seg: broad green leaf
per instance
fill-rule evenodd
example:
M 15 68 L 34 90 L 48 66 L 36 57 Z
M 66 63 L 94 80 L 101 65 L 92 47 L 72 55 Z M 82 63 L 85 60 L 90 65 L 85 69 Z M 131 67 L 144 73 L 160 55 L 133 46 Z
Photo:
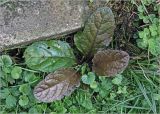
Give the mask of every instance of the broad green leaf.
M 123 71 L 124 71 L 128 64 L 129 60 L 130 57 L 129 57 L 128 53 L 124 52 L 125 51 L 111 50 L 107 50 L 105 51 L 101 51 L 96 54 L 95 55 L 92 61 L 93 63 L 92 70 L 100 76 L 108 76 L 106 77 L 115 76 L 117 74 L 122 72 Z
M 12 78 L 15 79 L 19 79 L 21 77 L 22 71 L 21 67 L 16 66 L 12 69 L 11 74 Z
M 67 43 L 63 41 L 55 40 L 51 40 L 49 41 L 43 41 L 34 43 L 26 49 L 24 54 L 25 60 L 26 63 L 28 67 L 32 69 L 37 70 L 44 72 L 51 72 L 61 68 L 64 68 L 74 66 L 72 65 L 76 64 L 76 60 L 72 50 L 68 43 Z
M 82 76 L 82 82 L 89 85 L 93 83 L 95 80 L 95 73 L 91 72 L 89 72 L 89 73 Z
M 9 95 L 6 99 L 6 104 L 8 108 L 10 108 L 16 106 L 16 103 L 17 101 L 15 97 L 11 95 Z
M 76 71 L 69 68 L 65 69 L 62 69 L 58 70 L 53 73 L 49 74 L 46 78 L 37 85 L 34 90 L 34 95 L 39 101 L 44 102 L 53 102 L 53 101 L 62 99 L 65 96 L 69 96 L 76 88 L 77 87 L 79 86 L 80 82 L 80 76 Z
M 0 66 L 4 66 L 8 67 L 12 65 L 12 58 L 11 60 L 10 56 L 6 55 L 2 55 L 1 57 L 0 55 Z
M 79 51 L 85 55 L 86 56 L 90 55 L 94 55 L 97 51 L 105 46 L 108 46 L 112 39 L 113 33 L 114 33 L 115 23 L 114 16 L 110 8 L 106 7 L 102 7 L 104 8 L 100 8 L 94 13 L 93 13 L 86 24 L 83 32 L 78 32 L 75 36 L 74 40 L 75 44 Z
M 29 101 L 28 97 L 24 95 L 21 95 L 19 98 L 19 105 L 23 107 L 24 106 L 28 105 Z

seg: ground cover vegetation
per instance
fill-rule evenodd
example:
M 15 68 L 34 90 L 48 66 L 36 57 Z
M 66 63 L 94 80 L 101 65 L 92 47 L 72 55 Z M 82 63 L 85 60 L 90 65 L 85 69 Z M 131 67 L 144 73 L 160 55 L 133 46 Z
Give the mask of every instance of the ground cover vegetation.
M 160 49 L 160 39 L 159 35 L 160 31 L 160 21 L 159 17 L 160 13 L 160 9 L 157 0 L 149 0 L 137 1 L 133 0 L 131 1 L 112 1 L 106 2 L 105 6 L 99 8 L 91 14 L 87 20 L 84 29 L 74 34 L 69 35 L 59 40 L 42 41 L 34 43 L 28 46 L 11 50 L 5 50 L 0 57 L 0 89 L 0 113 L 48 113 L 54 114 L 59 113 L 156 113 L 160 113 L 160 64 L 159 59 Z M 89 6 L 94 4 L 94 0 L 89 2 Z

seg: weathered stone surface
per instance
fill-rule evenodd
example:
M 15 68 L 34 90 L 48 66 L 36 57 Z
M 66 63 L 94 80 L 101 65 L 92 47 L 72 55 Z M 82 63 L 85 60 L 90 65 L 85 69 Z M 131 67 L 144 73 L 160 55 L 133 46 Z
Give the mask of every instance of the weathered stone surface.
M 82 27 L 83 25 L 83 16 L 84 1 L 82 0 L 4 0 L 4 4 L 0 4 L 0 50 L 3 50 L 2 49 L 10 46 L 10 47 L 14 46 L 18 44 L 25 44 L 34 40 L 45 39 L 45 38 L 53 36 L 52 38 L 61 35 L 72 32 Z

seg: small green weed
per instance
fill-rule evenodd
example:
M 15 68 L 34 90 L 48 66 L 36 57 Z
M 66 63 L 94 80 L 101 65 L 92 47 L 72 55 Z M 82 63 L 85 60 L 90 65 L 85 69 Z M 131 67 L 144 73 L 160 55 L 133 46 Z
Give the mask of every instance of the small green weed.
M 12 60 L 8 55 L 3 55 L 1 56 L 0 57 L 0 66 L 1 64 L 0 73 L 1 74 L 0 77 L 1 83 L 0 87 L 3 88 L 0 92 L 0 100 L 1 104 L 0 108 L 3 113 L 4 110 L 4 112 L 8 110 L 9 111 L 13 111 L 17 112 L 20 108 L 20 107 L 27 108 L 27 107 L 36 103 L 36 100 L 35 100 L 33 95 L 32 92 L 33 85 L 40 79 L 39 76 L 37 76 L 32 72 L 27 71 L 27 68 L 25 71 L 24 69 L 20 67 L 15 65 Z
M 160 68 L 157 62 L 157 58 L 151 57 L 149 62 L 147 57 L 140 57 L 136 58 L 132 57 L 128 68 L 124 72 L 116 74 L 116 77 L 99 77 L 95 72 L 91 70 L 91 65 L 90 58 L 84 57 L 83 56 L 82 61 L 86 58 L 86 62 L 81 65 L 73 66 L 75 70 L 81 74 L 81 84 L 80 88 L 76 89 L 74 93 L 70 96 L 66 96 L 64 99 L 55 101 L 50 103 L 43 103 L 36 100 L 33 94 L 34 88 L 40 80 L 44 79 L 46 72 L 52 71 L 57 69 L 61 67 L 65 67 L 72 66 L 77 61 L 71 49 L 68 44 L 63 42 L 53 43 L 58 41 L 50 41 L 46 42 L 42 42 L 36 43 L 28 48 L 26 56 L 28 57 L 23 64 L 16 64 L 14 58 L 8 55 L 4 55 L 0 56 L 0 98 L 0 113 L 4 114 L 13 113 L 21 113 L 26 114 L 41 113 L 45 114 L 46 113 L 54 114 L 77 113 L 126 113 L 130 114 L 137 113 L 153 113 L 155 114 L 160 113 L 160 86 L 159 88 L 160 80 L 158 69 Z M 149 35 L 152 40 L 157 38 L 159 33 L 157 27 L 150 27 L 151 25 L 155 26 L 155 23 L 151 23 L 150 17 L 153 21 L 158 16 L 154 11 L 153 13 L 156 17 L 153 18 L 146 13 L 146 10 L 141 11 L 145 6 L 148 10 L 148 5 L 152 7 L 154 6 L 155 2 L 150 2 L 142 1 L 139 3 L 136 2 L 137 6 L 142 5 L 138 8 L 140 12 L 145 16 L 142 18 L 144 27 L 141 27 L 143 31 L 139 31 L 139 38 L 141 33 L 141 32 L 145 31 L 140 39 L 142 41 L 136 40 L 140 44 L 145 42 Z M 86 52 L 86 49 L 91 55 L 95 50 L 88 49 L 87 45 L 81 46 L 82 43 L 77 43 L 82 52 Z M 148 49 L 153 55 L 157 55 L 157 51 L 154 49 Z M 141 46 L 145 49 L 149 48 L 150 43 L 148 43 L 146 47 Z M 92 39 L 88 39 L 87 44 Z M 31 69 L 27 69 L 27 64 Z M 94 46 L 99 47 L 99 44 Z M 105 60 L 106 58 L 102 59 L 102 56 L 100 59 Z M 65 56 L 67 58 L 64 60 Z M 111 64 L 109 68 L 113 65 Z M 149 34 L 147 33 L 149 30 Z M 59 44 L 62 43 L 63 45 Z
M 94 79 L 97 83 L 97 87 L 93 87 L 82 85 L 79 89 L 75 91 L 75 93 L 68 97 L 66 97 L 62 100 L 53 102 L 48 104 L 44 103 L 41 103 L 35 99 L 32 93 L 34 87 L 40 79 L 39 73 L 27 69 L 21 68 L 22 72 L 21 71 L 22 75 L 17 79 L 12 78 L 11 74 L 12 73 L 5 69 L 11 68 L 12 70 L 16 65 L 9 56 L 3 55 L 3 63 L 4 65 L 1 70 L 1 79 L 3 86 L 0 92 L 0 98 L 1 106 L 0 104 L 1 113 L 31 113 L 49 113 L 53 114 L 58 113 L 113 113 L 117 112 L 126 113 L 158 113 L 159 111 L 160 103 L 159 105 L 160 99 L 159 89 L 160 80 L 157 72 L 156 74 L 156 69 L 158 69 L 158 64 L 148 64 L 146 60 L 142 61 L 132 61 L 132 64 L 137 65 L 131 67 L 127 69 L 124 73 L 120 74 L 113 78 L 97 77 Z M 87 75 L 95 75 L 89 71 L 88 65 L 84 64 L 84 65 L 80 66 L 80 72 Z M 87 78 L 87 82 L 93 82 L 93 78 Z M 154 63 L 154 60 L 150 61 Z M 18 74 L 20 73 L 18 70 Z
M 142 0 L 138 2 L 139 1 L 132 0 L 132 3 L 136 5 L 137 6 L 138 14 L 139 19 L 143 21 L 140 25 L 139 23 L 139 29 L 138 34 L 139 38 L 137 40 L 138 46 L 144 49 L 148 49 L 148 50 L 151 54 L 156 55 L 154 56 L 160 55 L 160 49 L 159 51 L 160 45 L 160 20 L 158 12 L 160 9 L 158 3 L 157 4 L 156 0 Z

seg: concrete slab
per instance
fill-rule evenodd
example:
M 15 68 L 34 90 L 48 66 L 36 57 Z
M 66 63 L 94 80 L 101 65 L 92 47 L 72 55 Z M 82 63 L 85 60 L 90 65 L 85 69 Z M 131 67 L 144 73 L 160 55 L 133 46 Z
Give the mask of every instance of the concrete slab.
M 79 29 L 83 26 L 84 22 L 83 15 L 84 7 L 84 0 L 4 0 L 4 3 L 0 2 L 0 50 L 3 50 L 4 48 L 11 47 L 22 44 L 25 44 L 29 42 L 33 42 L 35 40 L 39 40 L 48 38 L 55 38 L 55 37 L 73 32 Z

